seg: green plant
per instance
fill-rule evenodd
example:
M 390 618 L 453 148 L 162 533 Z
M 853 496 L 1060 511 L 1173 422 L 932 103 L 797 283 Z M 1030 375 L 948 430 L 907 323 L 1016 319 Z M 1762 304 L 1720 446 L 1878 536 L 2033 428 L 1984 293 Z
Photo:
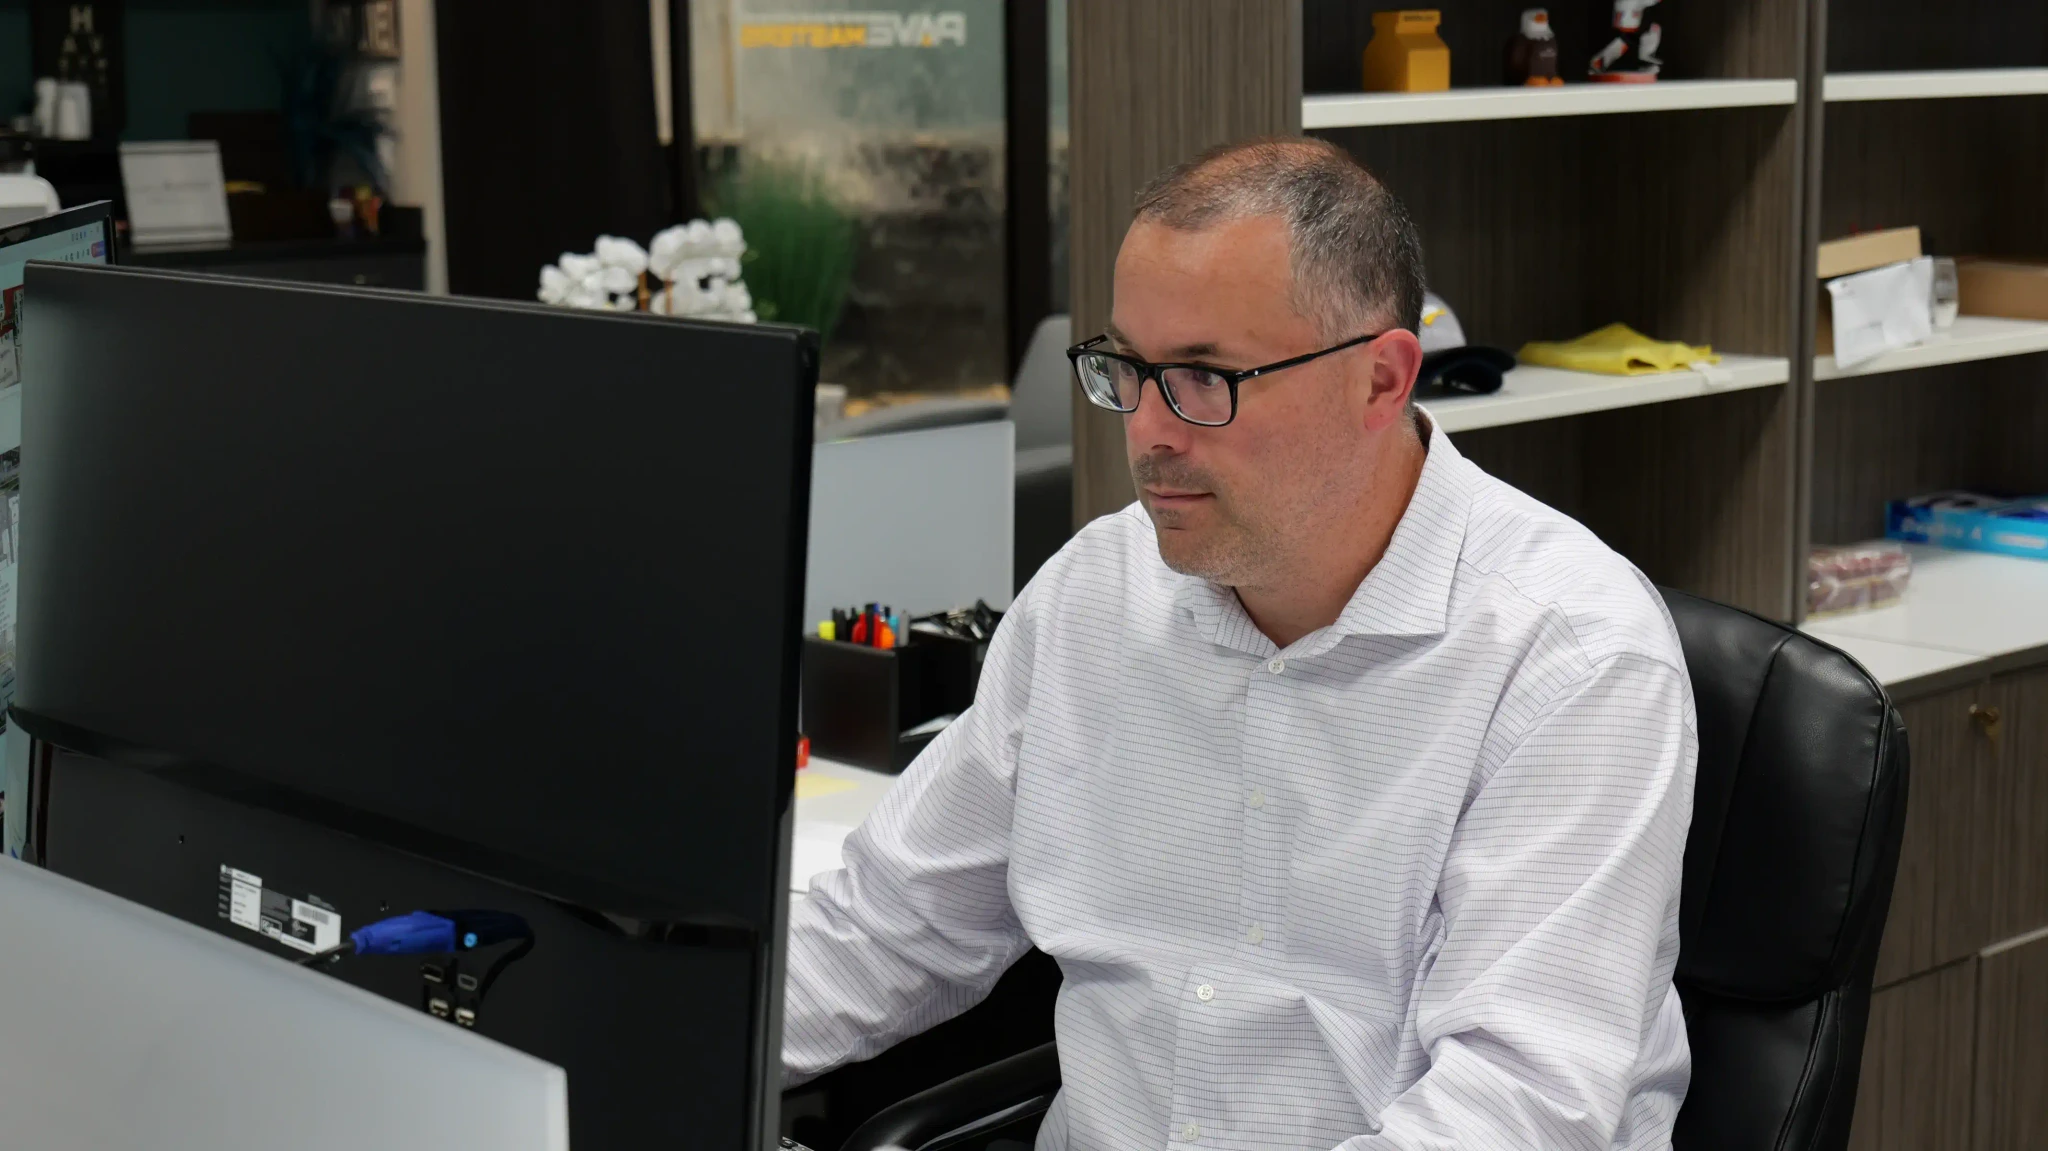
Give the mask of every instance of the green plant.
M 379 111 L 355 104 L 349 83 L 348 58 L 316 37 L 300 51 L 278 61 L 283 113 L 297 177 L 305 187 L 325 193 L 331 191 L 336 157 L 345 156 L 353 160 L 380 195 L 388 194 L 389 181 L 378 153 L 378 143 L 390 131 Z
M 761 319 L 812 327 L 828 342 L 842 313 L 852 275 L 856 243 L 855 217 L 839 204 L 819 170 L 805 163 L 748 159 L 720 180 L 707 205 L 714 214 L 733 218 L 740 226 L 748 249 L 742 259 L 742 275 Z

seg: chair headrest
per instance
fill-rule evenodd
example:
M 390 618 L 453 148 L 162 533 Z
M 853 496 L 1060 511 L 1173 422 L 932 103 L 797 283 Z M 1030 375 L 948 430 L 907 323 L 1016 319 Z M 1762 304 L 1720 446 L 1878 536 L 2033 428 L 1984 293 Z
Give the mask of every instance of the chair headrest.
M 1883 922 L 1905 796 L 1906 753 L 1902 723 L 1881 686 L 1849 656 L 1792 628 L 1710 601 L 1668 590 L 1664 594 L 1680 636 L 1694 691 L 1701 740 L 1694 809 L 1684 866 L 1678 981 L 1721 995 L 1764 1002 L 1797 1002 L 1843 983 L 1856 956 L 1867 955 Z

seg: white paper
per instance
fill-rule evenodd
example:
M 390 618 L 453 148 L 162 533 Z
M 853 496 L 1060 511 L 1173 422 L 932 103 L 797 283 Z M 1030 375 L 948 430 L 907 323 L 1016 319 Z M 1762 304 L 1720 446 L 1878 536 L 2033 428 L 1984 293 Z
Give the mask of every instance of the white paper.
M 812 876 L 841 868 L 844 839 L 855 830 L 852 825 L 803 819 L 797 823 L 793 832 L 792 847 L 791 886 L 793 891 L 807 892 Z
M 219 147 L 215 141 L 121 143 L 120 162 L 133 240 L 138 247 L 184 244 L 225 243 L 232 237 Z
M 1838 366 L 1852 367 L 1885 352 L 1919 343 L 1932 335 L 1932 257 L 1922 257 L 1830 280 L 1827 285 L 1832 301 L 1835 356 Z

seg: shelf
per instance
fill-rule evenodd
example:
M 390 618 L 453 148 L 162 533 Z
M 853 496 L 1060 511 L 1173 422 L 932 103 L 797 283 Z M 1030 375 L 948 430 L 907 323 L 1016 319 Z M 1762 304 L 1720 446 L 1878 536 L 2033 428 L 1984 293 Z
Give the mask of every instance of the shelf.
M 2048 68 L 2007 68 L 1934 71 L 1901 71 L 1842 73 L 1829 74 L 1824 78 L 1823 99 L 1828 102 L 1894 100 L 2048 94 Z
M 1473 88 L 1421 93 L 1366 93 L 1307 96 L 1303 99 L 1303 130 L 1390 125 L 1534 118 L 1639 112 L 1786 105 L 1796 102 L 1797 82 L 1786 80 L 1684 80 L 1643 83 L 1578 83 L 1552 88 Z
M 1688 371 L 1639 376 L 1613 376 L 1525 365 L 1509 371 L 1500 390 L 1490 395 L 1421 400 L 1435 424 L 1450 433 L 1543 420 L 1552 418 L 1782 384 L 1789 379 L 1789 362 L 1780 358 L 1724 355 L 1719 367 L 1729 375 L 1726 383 L 1710 384 L 1703 373 Z
M 21 387 L 17 384 L 0 392 L 0 452 L 19 449 L 21 437 Z
M 1804 630 L 1857 656 L 1882 679 L 1885 667 L 1897 674 L 1910 670 L 1913 677 L 2028 653 L 2048 653 L 2048 561 L 1910 545 L 1915 570 L 1902 602 L 1895 606 L 1809 621 Z M 1916 649 L 1910 657 L 1891 649 L 1897 647 Z
M 1976 316 L 1958 316 L 1952 327 L 1917 345 L 1885 353 L 1846 370 L 1838 367 L 1832 355 L 1816 357 L 1814 377 L 1822 380 L 1899 371 L 1932 366 L 2048 351 L 2048 322 Z

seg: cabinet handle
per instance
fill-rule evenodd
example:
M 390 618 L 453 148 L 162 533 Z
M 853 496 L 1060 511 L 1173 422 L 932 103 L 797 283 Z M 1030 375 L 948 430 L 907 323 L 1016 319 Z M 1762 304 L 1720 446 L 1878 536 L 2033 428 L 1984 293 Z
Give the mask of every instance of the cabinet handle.
M 1997 747 L 2000 740 L 2002 715 L 1998 707 L 1973 704 L 1969 710 L 1969 717 L 1981 733 Z

